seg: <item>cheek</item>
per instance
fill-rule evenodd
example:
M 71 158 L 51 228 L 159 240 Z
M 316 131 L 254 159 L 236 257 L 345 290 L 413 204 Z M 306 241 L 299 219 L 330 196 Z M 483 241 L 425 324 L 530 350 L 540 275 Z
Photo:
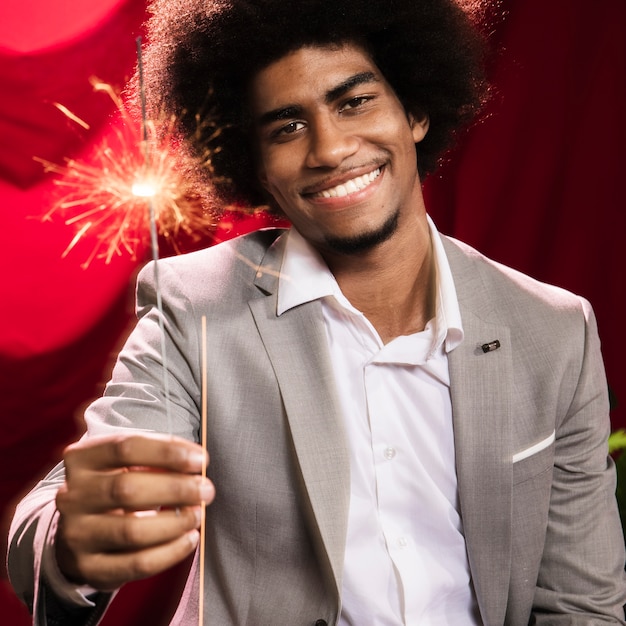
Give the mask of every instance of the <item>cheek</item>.
M 396 150 L 400 146 L 404 147 L 410 145 L 414 148 L 416 141 L 414 138 L 417 133 L 414 132 L 404 114 L 400 115 L 390 115 L 383 118 L 378 118 L 374 123 L 368 124 L 368 135 L 372 141 L 380 145 L 390 147 L 395 146 Z
M 292 167 L 293 162 L 293 158 L 286 154 L 281 153 L 281 151 L 277 151 L 270 155 L 265 155 L 263 160 L 264 166 L 263 173 L 261 177 L 262 182 L 267 191 L 274 195 L 278 194 L 283 195 L 286 193 L 290 183 L 293 183 L 296 179 L 296 168 Z

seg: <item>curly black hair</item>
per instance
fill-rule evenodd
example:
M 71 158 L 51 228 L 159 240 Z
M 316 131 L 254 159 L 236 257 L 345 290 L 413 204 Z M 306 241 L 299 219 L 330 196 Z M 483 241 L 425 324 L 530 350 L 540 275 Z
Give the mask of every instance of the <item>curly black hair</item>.
M 349 42 L 363 46 L 393 88 L 408 112 L 420 118 L 428 114 L 430 125 L 425 139 L 416 146 L 420 175 L 424 176 L 435 168 L 442 153 L 451 143 L 458 128 L 467 123 L 479 109 L 486 93 L 483 65 L 483 39 L 455 0 L 239 0 L 154 0 L 150 6 L 151 16 L 147 23 L 148 44 L 143 54 L 143 76 L 148 99 L 175 117 L 177 125 L 200 171 L 224 204 L 252 207 L 267 204 L 268 200 L 256 177 L 255 156 L 246 97 L 251 78 L 270 63 L 305 45 L 338 45 Z

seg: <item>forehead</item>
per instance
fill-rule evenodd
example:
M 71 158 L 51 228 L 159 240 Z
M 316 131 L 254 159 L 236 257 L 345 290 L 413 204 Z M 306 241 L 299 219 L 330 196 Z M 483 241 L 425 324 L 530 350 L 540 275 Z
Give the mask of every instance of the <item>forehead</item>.
M 321 100 L 336 86 L 344 82 L 351 76 L 368 72 L 381 79 L 381 73 L 367 52 L 356 44 L 346 43 L 341 45 L 305 46 L 287 54 L 259 71 L 251 80 L 250 91 L 250 104 L 253 111 L 259 113 L 288 104 L 301 104 L 310 99 Z

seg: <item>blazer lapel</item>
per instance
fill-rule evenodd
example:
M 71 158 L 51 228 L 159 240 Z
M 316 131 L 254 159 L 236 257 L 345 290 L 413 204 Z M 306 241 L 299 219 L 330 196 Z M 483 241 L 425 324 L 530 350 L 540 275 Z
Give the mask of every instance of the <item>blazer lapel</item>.
M 349 457 L 339 405 L 336 398 L 334 377 L 328 351 L 320 302 L 309 303 L 290 310 L 277 317 L 277 286 L 284 245 L 284 236 L 270 249 L 257 273 L 257 285 L 268 297 L 252 299 L 249 304 L 260 334 L 272 363 L 281 392 L 297 458 L 314 521 L 337 588 L 340 594 L 350 493 L 350 477 Z
M 445 241 L 446 248 L 456 287 L 465 335 L 463 343 L 449 354 L 452 405 L 460 505 L 473 582 L 484 624 L 504 624 L 511 564 L 512 446 L 509 399 L 513 378 L 512 356 L 509 327 L 489 320 L 489 314 L 497 304 L 489 300 L 490 293 L 482 282 L 479 265 L 455 246 Z M 499 347 L 486 351 L 481 346 L 499 340 Z

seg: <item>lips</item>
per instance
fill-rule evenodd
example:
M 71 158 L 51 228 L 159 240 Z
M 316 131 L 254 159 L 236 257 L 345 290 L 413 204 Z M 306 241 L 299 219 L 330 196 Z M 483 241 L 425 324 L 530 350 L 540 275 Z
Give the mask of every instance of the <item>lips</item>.
M 351 179 L 333 187 L 311 194 L 311 197 L 316 198 L 333 198 L 344 197 L 356 192 L 361 191 L 371 184 L 375 180 L 381 175 L 381 169 L 380 167 L 375 170 L 366 174 Z

